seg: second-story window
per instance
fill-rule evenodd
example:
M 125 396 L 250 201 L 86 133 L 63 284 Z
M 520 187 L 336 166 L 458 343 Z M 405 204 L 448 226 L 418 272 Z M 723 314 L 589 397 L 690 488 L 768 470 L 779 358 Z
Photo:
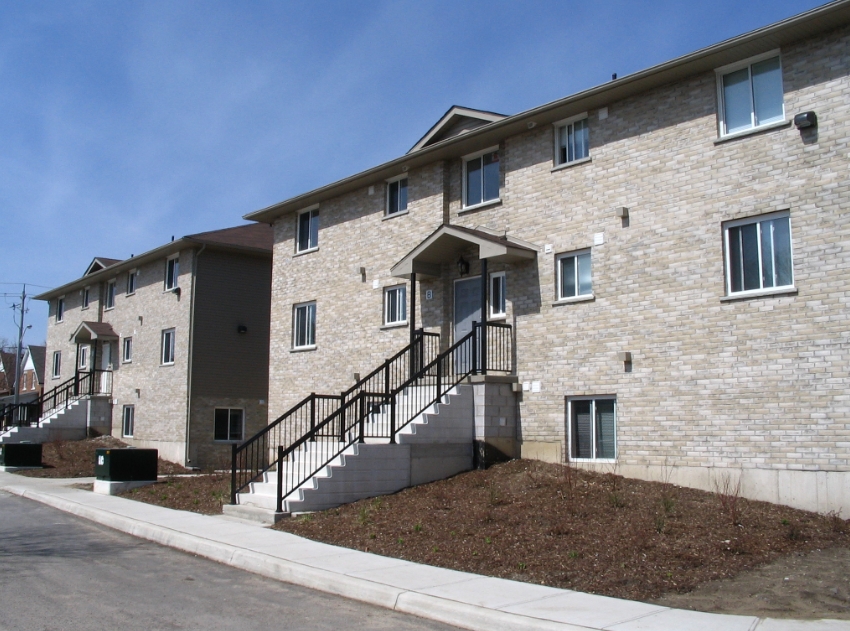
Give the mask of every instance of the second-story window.
M 293 305 L 293 349 L 302 349 L 315 347 L 316 341 L 315 333 L 316 319 L 316 302 L 312 302 Z
M 78 367 L 80 370 L 84 370 L 88 369 L 89 346 L 85 345 L 79 347 L 79 362 Z
M 589 134 L 588 121 L 585 114 L 580 119 L 564 121 L 556 125 L 556 166 L 570 163 L 589 157 Z
M 497 272 L 490 275 L 490 317 L 495 318 L 503 318 L 506 314 L 506 279 L 505 272 Z
M 104 305 L 104 309 L 108 310 L 114 308 L 115 304 L 116 290 L 116 284 L 115 280 L 112 280 L 107 283 L 106 288 L 106 292 Z
M 132 337 L 127 337 L 123 339 L 123 351 L 122 360 L 124 363 L 128 363 L 132 362 Z
M 492 148 L 484 152 L 464 158 L 464 182 L 463 203 L 464 207 L 471 207 L 488 202 L 498 201 L 500 194 L 499 152 L 497 148 Z
M 388 182 L 387 187 L 387 197 L 386 216 L 392 215 L 406 211 L 408 202 L 408 181 L 407 176 Z
M 170 291 L 176 289 L 178 286 L 179 270 L 179 257 L 172 257 L 167 260 L 166 264 L 165 281 L 164 285 L 165 291 Z
M 85 287 L 82 291 L 82 309 L 88 309 L 90 301 L 90 287 Z
M 57 380 L 61 374 L 61 351 L 54 351 L 52 358 L 52 377 Z
M 319 208 L 315 208 L 303 212 L 298 215 L 297 224 L 296 253 L 304 252 L 318 248 Z
M 57 298 L 55 317 L 55 321 L 58 323 L 64 321 L 64 315 L 65 305 L 64 296 Z
M 567 300 L 592 295 L 591 260 L 591 253 L 589 249 L 561 255 L 557 259 L 558 292 L 557 300 Z
M 161 340 L 161 365 L 169 365 L 174 364 L 175 358 L 175 329 L 171 329 L 163 330 Z
M 131 270 L 128 274 L 127 278 L 126 295 L 130 295 L 134 294 L 136 290 L 137 270 Z
M 720 120 L 720 136 L 730 135 L 773 123 L 783 122 L 785 118 L 781 61 L 778 52 L 776 51 L 743 62 L 722 68 L 717 71 Z

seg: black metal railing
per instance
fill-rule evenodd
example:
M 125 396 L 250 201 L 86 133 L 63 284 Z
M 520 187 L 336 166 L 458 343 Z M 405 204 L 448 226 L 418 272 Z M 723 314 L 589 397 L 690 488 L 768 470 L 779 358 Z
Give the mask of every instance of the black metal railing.
M 277 468 L 277 511 L 281 512 L 283 500 L 353 445 L 371 439 L 387 439 L 394 444 L 401 430 L 472 373 L 512 372 L 511 326 L 499 323 L 482 324 L 475 322 L 472 331 L 443 352 L 439 353 L 439 335 L 418 331 L 415 341 L 339 396 L 311 394 L 259 433 L 232 451 L 231 503 L 236 503 L 236 495 L 273 468 Z
M 37 425 L 43 417 L 67 407 L 71 401 L 83 396 L 106 395 L 111 394 L 112 388 L 112 371 L 96 369 L 89 371 L 77 371 L 74 376 L 49 391 L 44 393 L 34 400 L 24 403 L 4 405 L 0 411 L 0 429 L 4 430 L 11 427 L 32 426 Z

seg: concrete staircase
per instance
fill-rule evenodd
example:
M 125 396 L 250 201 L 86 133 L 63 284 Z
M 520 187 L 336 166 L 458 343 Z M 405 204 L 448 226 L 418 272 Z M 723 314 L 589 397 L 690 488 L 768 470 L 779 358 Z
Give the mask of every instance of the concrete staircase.
M 323 510 L 362 499 L 396 492 L 407 487 L 445 478 L 473 468 L 474 417 L 473 394 L 471 386 L 461 385 L 450 391 L 440 402 L 430 406 L 399 431 L 396 444 L 389 444 L 389 439 L 369 438 L 369 424 L 378 429 L 388 422 L 389 411 L 385 407 L 368 416 L 365 443 L 349 445 L 340 455 L 334 456 L 340 445 L 334 441 L 307 442 L 303 451 L 295 452 L 292 468 L 298 471 L 299 459 L 316 458 L 316 452 L 324 452 L 330 463 L 283 499 L 283 514 L 288 514 Z M 262 481 L 251 483 L 249 491 L 237 494 L 237 505 L 224 507 L 227 514 L 271 523 L 283 515 L 276 514 L 277 470 L 265 473 Z M 407 418 L 411 414 L 404 414 L 427 397 L 430 386 L 419 386 L 419 391 L 413 390 L 397 395 L 397 418 Z
M 60 440 L 80 440 L 86 437 L 91 413 L 91 399 L 79 397 L 71 400 L 66 406 L 49 411 L 39 421 L 38 425 L 12 427 L 0 433 L 0 443 L 42 443 Z

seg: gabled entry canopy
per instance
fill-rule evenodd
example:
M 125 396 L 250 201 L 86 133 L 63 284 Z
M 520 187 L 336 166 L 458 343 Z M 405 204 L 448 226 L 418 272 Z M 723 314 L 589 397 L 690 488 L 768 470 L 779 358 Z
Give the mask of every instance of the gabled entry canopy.
M 82 321 L 70 338 L 77 343 L 89 343 L 95 340 L 100 340 L 107 341 L 118 340 L 119 336 L 115 333 L 110 323 L 86 321 Z
M 452 262 L 471 245 L 477 246 L 479 250 L 479 258 L 500 262 L 514 262 L 536 259 L 537 249 L 531 245 L 509 237 L 496 235 L 480 230 L 451 225 L 442 225 L 395 265 L 391 269 L 391 274 L 396 277 L 409 278 L 414 273 L 436 277 L 440 276 L 440 264 Z

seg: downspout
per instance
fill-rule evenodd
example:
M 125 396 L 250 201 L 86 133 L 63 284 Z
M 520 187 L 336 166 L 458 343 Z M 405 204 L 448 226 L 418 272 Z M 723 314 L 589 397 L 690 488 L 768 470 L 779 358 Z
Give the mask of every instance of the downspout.
M 184 462 L 187 467 L 191 464 L 190 455 L 190 437 L 191 415 L 192 387 L 193 361 L 193 347 L 195 315 L 195 290 L 198 258 L 205 248 L 207 244 L 203 244 L 201 248 L 193 256 L 190 295 L 190 315 L 187 366 L 187 391 L 186 414 L 185 441 Z

